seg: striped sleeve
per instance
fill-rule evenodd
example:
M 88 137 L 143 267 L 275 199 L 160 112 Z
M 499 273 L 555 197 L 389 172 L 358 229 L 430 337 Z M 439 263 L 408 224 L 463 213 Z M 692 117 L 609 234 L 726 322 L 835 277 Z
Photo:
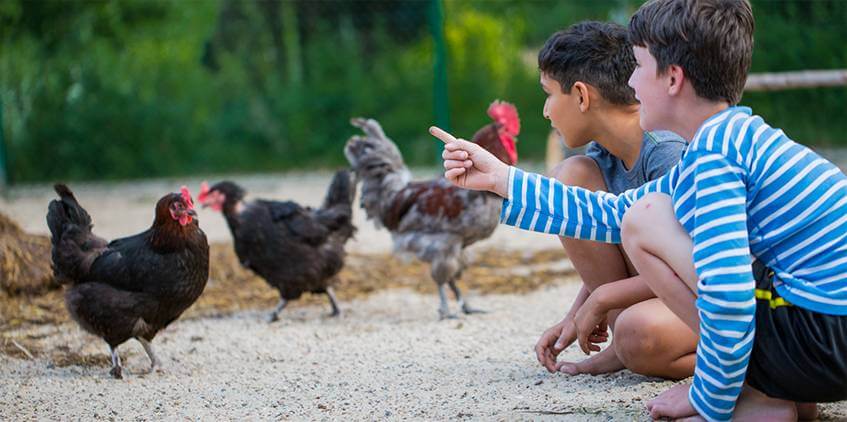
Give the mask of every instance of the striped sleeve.
M 695 151 L 686 155 L 683 165 L 685 177 L 679 180 L 676 205 L 681 224 L 691 229 L 694 265 L 699 279 L 697 306 L 700 318 L 700 339 L 697 347 L 695 372 L 688 398 L 699 414 L 708 420 L 730 420 L 738 396 L 742 389 L 753 344 L 755 304 L 753 279 L 747 229 L 746 194 L 744 171 L 721 154 Z
M 578 239 L 599 241 L 609 243 L 621 243 L 620 226 L 624 213 L 636 200 L 648 192 L 653 192 L 658 190 L 669 191 L 670 183 L 668 178 L 672 172 L 641 187 L 627 191 L 619 195 L 603 192 L 595 192 L 577 187 L 565 185 L 556 180 L 511 167 L 509 172 L 508 193 L 501 210 L 501 222 L 521 229 L 559 235 Z

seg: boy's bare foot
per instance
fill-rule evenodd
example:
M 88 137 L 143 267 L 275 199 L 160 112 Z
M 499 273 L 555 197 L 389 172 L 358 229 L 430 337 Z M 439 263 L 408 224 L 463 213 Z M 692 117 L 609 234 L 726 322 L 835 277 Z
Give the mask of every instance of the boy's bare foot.
M 736 405 L 733 415 L 733 420 L 744 421 L 796 421 L 798 418 L 798 405 L 794 402 L 769 397 L 757 390 L 745 384 Z
M 819 415 L 819 411 L 817 403 L 808 403 L 796 402 L 797 416 L 799 420 L 809 421 L 813 420 L 818 419 Z
M 611 345 L 600 352 L 580 362 L 560 362 L 556 365 L 558 370 L 569 375 L 587 374 L 594 375 L 609 373 L 618 371 L 624 369 L 624 365 L 617 356 L 613 347 Z

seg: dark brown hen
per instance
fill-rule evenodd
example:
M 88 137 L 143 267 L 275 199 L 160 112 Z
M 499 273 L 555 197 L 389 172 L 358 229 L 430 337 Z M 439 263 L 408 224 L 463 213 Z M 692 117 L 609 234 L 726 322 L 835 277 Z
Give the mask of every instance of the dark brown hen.
M 160 365 L 150 343 L 157 333 L 179 317 L 200 295 L 205 287 L 209 271 L 209 248 L 205 234 L 199 227 L 190 194 L 184 186 L 181 193 L 171 193 L 161 198 L 156 205 L 154 221 L 151 228 L 137 235 L 108 242 L 92 233 L 91 218 L 67 186 L 58 183 L 54 188 L 61 199 L 51 201 L 48 208 L 47 222 L 51 232 L 53 266 L 56 277 L 63 283 L 69 285 L 65 293 L 66 306 L 72 317 L 86 330 L 104 339 L 109 344 L 113 365 L 111 373 L 115 378 L 122 378 L 122 368 L 116 347 L 133 337 L 143 346 L 151 361 L 151 370 Z
M 279 314 L 289 301 L 298 299 L 305 292 L 328 294 L 332 310 L 332 317 L 341 314 L 332 286 L 336 276 L 343 266 L 345 254 L 344 248 L 346 241 L 356 232 L 352 222 L 352 202 L 355 195 L 355 186 L 349 171 L 339 171 L 335 175 L 326 195 L 323 206 L 318 209 L 303 207 L 292 201 L 245 200 L 246 191 L 231 181 L 220 182 L 210 188 L 204 185 L 198 198 L 201 203 L 223 213 L 233 237 L 235 250 L 243 266 L 252 270 L 280 292 L 280 301 L 269 317 L 270 322 L 276 321 Z

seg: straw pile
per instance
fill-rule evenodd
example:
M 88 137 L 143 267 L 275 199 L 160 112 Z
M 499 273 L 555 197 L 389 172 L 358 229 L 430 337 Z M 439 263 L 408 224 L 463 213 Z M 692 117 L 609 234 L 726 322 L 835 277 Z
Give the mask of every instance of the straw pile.
M 51 267 L 50 252 L 50 242 L 47 237 L 27 234 L 11 219 L 0 213 L 0 290 L 8 295 L 38 295 L 52 289 L 56 289 L 60 286 L 54 279 Z

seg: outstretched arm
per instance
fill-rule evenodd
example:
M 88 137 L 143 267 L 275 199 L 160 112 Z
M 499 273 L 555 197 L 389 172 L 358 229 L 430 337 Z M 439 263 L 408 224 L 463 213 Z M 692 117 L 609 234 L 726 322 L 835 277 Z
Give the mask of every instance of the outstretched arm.
M 445 177 L 454 184 L 463 188 L 491 191 L 505 198 L 501 214 L 501 222 L 524 229 L 574 238 L 614 243 L 620 243 L 620 224 L 627 208 L 646 193 L 659 191 L 670 194 L 676 175 L 676 167 L 664 177 L 653 181 L 639 188 L 625 192 L 618 196 L 604 192 L 595 192 L 577 187 L 563 185 L 558 181 L 508 166 L 474 143 L 458 139 L 438 128 L 434 127 L 429 131 L 445 143 L 444 159 Z

